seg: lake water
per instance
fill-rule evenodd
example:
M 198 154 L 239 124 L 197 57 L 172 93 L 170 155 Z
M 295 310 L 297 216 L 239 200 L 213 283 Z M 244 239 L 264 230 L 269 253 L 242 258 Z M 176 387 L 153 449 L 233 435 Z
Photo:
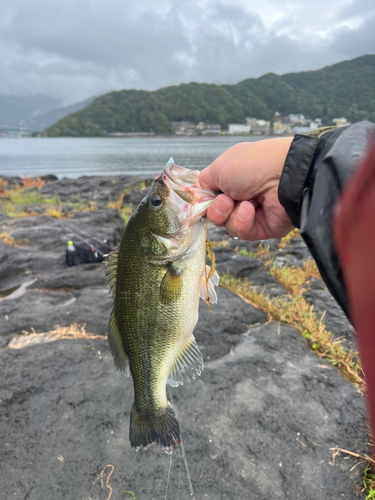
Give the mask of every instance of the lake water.
M 207 166 L 218 156 L 230 147 L 240 142 L 252 142 L 260 140 L 260 137 L 238 137 L 220 136 L 218 137 L 158 137 L 136 138 L 0 138 L 0 175 L 11 176 L 22 176 L 26 173 L 29 177 L 50 174 L 54 174 L 59 178 L 65 177 L 76 178 L 85 175 L 109 175 L 124 174 L 154 176 L 163 169 L 171 155 L 177 164 L 189 168 L 201 169 Z

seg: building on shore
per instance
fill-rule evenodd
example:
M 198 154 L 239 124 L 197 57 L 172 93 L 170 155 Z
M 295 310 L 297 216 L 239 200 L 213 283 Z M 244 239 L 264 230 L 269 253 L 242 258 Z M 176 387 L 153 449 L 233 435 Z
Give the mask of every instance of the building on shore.
M 220 124 L 207 124 L 203 122 L 199 122 L 196 126 L 195 129 L 197 134 L 200 135 L 207 135 L 211 136 L 216 135 L 221 135 L 222 132 Z
M 250 118 L 246 118 L 246 124 L 251 127 L 250 128 L 250 133 L 253 135 L 269 135 L 270 131 L 270 121 L 267 121 L 262 119 Z
M 332 120 L 336 125 L 337 127 L 341 127 L 346 126 L 351 124 L 346 118 L 342 117 L 340 118 L 335 118 Z
M 290 135 L 293 133 L 292 128 L 292 124 L 287 123 L 275 122 L 273 124 L 273 134 L 277 135 L 281 135 L 285 134 Z
M 181 121 L 179 122 L 172 122 L 172 126 L 173 132 L 176 135 L 180 135 L 191 136 L 196 134 L 196 126 L 194 123 L 186 121 Z
M 251 125 L 243 124 L 229 124 L 228 127 L 228 134 L 231 135 L 245 135 L 250 134 L 251 127 L 249 126 Z
M 296 134 L 305 134 L 313 131 L 317 129 L 320 125 L 317 121 L 311 121 L 309 125 L 310 126 L 304 126 L 298 125 L 294 127 L 293 128 L 293 133 Z

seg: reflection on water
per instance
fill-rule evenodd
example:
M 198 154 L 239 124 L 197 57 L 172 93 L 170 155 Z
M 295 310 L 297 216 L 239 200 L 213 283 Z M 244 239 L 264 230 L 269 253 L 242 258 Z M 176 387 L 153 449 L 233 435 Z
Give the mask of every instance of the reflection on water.
M 160 172 L 172 155 L 176 163 L 184 167 L 201 169 L 207 166 L 218 156 L 227 149 L 235 144 L 245 141 L 259 141 L 261 137 L 237 137 L 221 136 L 219 137 L 164 137 L 130 138 L 22 138 L 18 139 L 4 138 L 0 139 L 0 175 L 15 176 L 29 175 L 34 176 L 49 174 L 55 174 L 60 178 L 65 177 L 76 178 L 83 175 L 107 175 L 126 174 L 152 176 Z

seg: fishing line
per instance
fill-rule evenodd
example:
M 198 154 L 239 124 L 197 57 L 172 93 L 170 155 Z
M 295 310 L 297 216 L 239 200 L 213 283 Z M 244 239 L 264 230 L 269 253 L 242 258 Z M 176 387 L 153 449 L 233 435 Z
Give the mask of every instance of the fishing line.
M 56 223 L 61 226 L 65 229 L 67 229 L 76 236 L 87 245 L 103 256 L 105 253 L 98 249 L 91 243 L 85 239 L 81 236 L 80 236 L 79 232 L 88 238 L 89 236 L 87 235 L 83 232 L 76 229 L 76 230 L 72 229 L 68 224 L 51 216 L 47 214 L 45 214 L 39 211 L 39 213 L 44 216 L 48 217 L 54 221 Z M 109 251 L 111 248 L 107 243 L 103 242 L 102 242 L 96 238 L 91 238 L 108 247 Z M 36 208 L 35 211 L 38 211 Z
M 190 496 L 191 496 L 193 500 L 195 500 L 194 492 L 191 480 L 191 478 L 188 465 L 182 438 L 181 431 L 180 429 L 180 445 L 183 459 L 187 475 L 188 482 L 190 491 Z M 169 386 L 167 388 L 171 402 L 172 406 L 175 408 L 176 418 L 177 416 L 177 412 L 174 404 L 172 392 Z
M 166 487 L 165 496 L 164 500 L 167 500 L 167 496 L 169 484 L 170 474 L 172 466 L 172 460 L 173 452 L 171 452 L 170 459 L 169 469 L 167 478 L 167 482 Z

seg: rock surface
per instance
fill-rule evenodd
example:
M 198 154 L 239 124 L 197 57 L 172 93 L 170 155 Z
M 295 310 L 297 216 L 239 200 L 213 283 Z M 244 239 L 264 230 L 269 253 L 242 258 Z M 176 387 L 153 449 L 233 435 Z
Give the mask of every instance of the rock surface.
M 108 485 L 114 490 L 110 500 L 131 497 L 123 491 L 133 491 L 137 500 L 164 499 L 170 459 L 155 447 L 137 453 L 131 450 L 128 440 L 129 416 L 133 398 L 132 381 L 116 371 L 106 341 L 99 339 L 61 340 L 15 349 L 6 346 L 24 331 L 48 332 L 57 325 L 86 324 L 86 331 L 105 336 L 112 302 L 105 283 L 102 263 L 65 267 L 66 241 L 78 233 L 118 242 L 123 230 L 123 223 L 116 210 L 106 208 L 109 197 L 113 200 L 130 180 L 122 178 L 86 178 L 51 182 L 42 189 L 47 194 L 57 193 L 61 198 L 81 195 L 89 199 L 97 191 L 97 210 L 75 214 L 71 219 L 61 220 L 43 216 L 20 219 L 0 217 L 0 232 L 6 230 L 17 240 L 28 239 L 28 248 L 21 248 L 0 244 L 0 364 L 2 371 L 0 386 L 0 472 L 3 479 L 0 498 L 22 500 L 105 500 L 110 492 L 104 485 L 111 468 L 107 467 L 101 482 L 99 475 L 107 464 L 115 466 Z M 332 454 L 335 446 L 362 454 L 367 453 L 366 421 L 363 400 L 355 387 L 340 375 L 338 370 L 311 352 L 300 333 L 287 325 L 271 322 L 265 313 L 244 302 L 230 291 L 218 288 L 218 303 L 210 311 L 202 300 L 200 307 L 200 319 L 194 332 L 205 361 L 205 370 L 199 379 L 170 391 L 181 424 L 183 441 L 196 499 L 319 500 L 366 498 L 361 492 L 361 465 L 351 470 L 357 462 L 355 458 Z M 260 258 L 238 254 L 239 249 L 258 256 L 259 243 L 232 240 L 223 228 L 209 228 L 209 238 L 226 246 L 215 248 L 218 269 L 238 277 L 246 277 L 254 287 L 272 296 L 284 295 L 288 292 L 269 273 Z M 355 347 L 353 331 L 320 280 L 313 279 L 304 295 L 321 314 L 328 307 L 325 321 L 336 337 L 345 337 L 347 347 Z M 173 452 L 168 498 L 191 498 L 186 471 L 179 449 Z M 270 257 L 301 266 L 310 254 L 299 238 L 280 251 L 278 239 L 269 244 Z M 125 202 L 134 204 L 145 194 L 134 190 Z

